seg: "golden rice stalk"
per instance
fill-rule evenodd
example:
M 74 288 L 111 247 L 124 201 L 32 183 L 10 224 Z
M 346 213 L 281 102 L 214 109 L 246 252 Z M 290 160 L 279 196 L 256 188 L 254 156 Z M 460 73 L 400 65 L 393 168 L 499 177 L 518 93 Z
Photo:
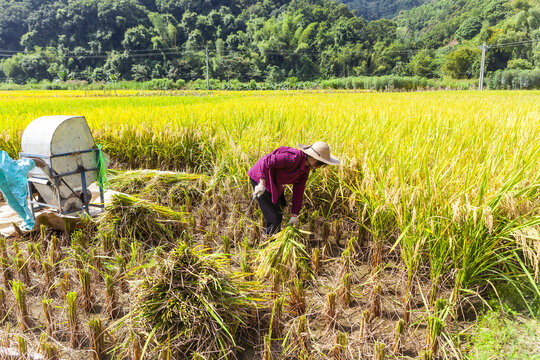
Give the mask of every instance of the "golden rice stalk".
M 28 311 L 27 302 L 27 292 L 26 285 L 20 281 L 11 281 L 11 287 L 16 299 L 16 306 L 18 317 L 20 327 L 23 332 L 30 328 L 30 319 Z
M 140 342 L 137 336 L 134 336 L 132 342 L 132 346 L 133 360 L 142 360 L 142 350 Z
M 77 312 L 77 302 L 76 304 L 77 292 L 69 292 L 66 296 L 66 308 L 67 320 L 69 329 L 70 341 L 70 348 L 78 348 L 79 344 L 79 326 Z
M 270 329 L 269 338 L 280 338 L 282 335 L 282 314 L 283 310 L 284 298 L 280 297 L 275 299 L 272 307 L 272 311 L 270 323 Z
M 82 300 L 83 310 L 88 313 L 92 310 L 93 306 L 93 300 L 91 284 L 91 277 L 89 271 L 84 267 L 78 270 L 79 279 L 81 287 Z
M 302 280 L 296 279 L 294 281 L 289 283 L 290 293 L 289 306 L 295 315 L 298 316 L 305 314 L 306 310 L 306 301 L 304 288 Z
M 431 349 L 423 349 L 419 354 L 419 358 L 422 360 L 433 360 L 433 353 Z
M 222 236 L 223 246 L 223 251 L 226 256 L 229 257 L 231 253 L 231 239 L 229 236 L 225 235 Z
M 43 333 L 42 333 L 40 337 L 40 341 L 41 349 L 45 359 L 48 360 L 60 360 L 59 354 L 59 350 L 57 346 L 48 342 L 47 334 Z
M 347 358 L 348 337 L 346 333 L 340 331 L 336 334 L 335 339 L 335 343 L 333 348 L 331 352 L 333 359 L 338 360 L 346 360 Z
M 30 243 L 27 244 L 28 250 L 28 261 L 27 259 L 29 269 L 33 272 L 38 273 L 40 269 L 41 257 L 41 253 L 40 244 L 38 243 L 34 244 Z
M 69 292 L 71 288 L 69 273 L 66 270 L 64 273 L 63 279 L 64 278 L 60 283 L 62 291 L 64 297 L 66 297 Z
M 514 236 L 527 261 L 529 266 L 531 266 L 534 272 L 534 278 L 537 283 L 540 278 L 540 233 L 537 228 L 533 227 L 527 227 L 525 228 L 518 229 L 513 232 Z
M 54 337 L 55 329 L 55 325 L 53 319 L 53 315 L 52 300 L 44 297 L 42 300 L 43 309 L 46 322 L 46 333 L 48 337 L 52 338 Z
M 311 264 L 312 266 L 312 270 L 315 276 L 317 276 L 319 272 L 320 266 L 320 254 L 321 256 L 320 248 L 314 248 L 312 252 L 312 260 Z
M 0 324 L 3 324 L 6 319 L 8 312 L 7 313 L 6 300 L 6 294 L 4 288 L 0 287 Z
M 52 261 L 53 265 L 59 262 L 62 258 L 62 254 L 60 241 L 57 236 L 53 235 L 51 237 L 50 250 L 49 248 L 50 253 L 50 257 Z
M 386 352 L 385 345 L 383 342 L 376 341 L 375 344 L 374 349 L 373 360 L 384 360 Z
M 88 321 L 88 325 L 90 334 L 90 339 L 93 352 L 92 353 L 93 360 L 101 360 L 105 359 L 105 351 L 104 330 L 102 322 L 100 318 L 93 318 Z
M 304 279 L 312 276 L 312 271 L 309 266 L 309 256 L 304 245 L 301 240 L 300 232 L 295 226 L 288 226 L 282 231 L 271 237 L 268 241 L 261 245 L 264 248 L 258 253 L 259 263 L 256 273 L 259 278 L 267 278 L 271 275 L 279 276 L 279 280 L 284 283 L 290 280 L 297 279 Z
M 405 323 L 403 319 L 400 319 L 396 324 L 394 343 L 394 345 L 392 351 L 395 355 L 399 355 L 401 352 L 402 343 L 404 332 L 404 327 Z
M 56 293 L 55 289 L 53 286 L 55 276 L 54 271 L 54 266 L 51 264 L 49 259 L 42 259 L 41 264 L 43 269 L 44 277 L 43 289 L 45 294 L 48 294 L 52 296 Z
M 25 285 L 29 286 L 30 284 L 30 276 L 28 268 L 28 260 L 21 251 L 16 254 L 15 261 L 15 263 L 17 271 L 19 281 L 22 281 Z
M 337 318 L 336 297 L 336 291 L 327 293 L 327 305 L 326 309 L 327 327 L 328 329 L 332 329 L 336 326 L 337 322 Z
M 308 328 L 307 319 L 306 314 L 296 318 L 291 326 L 289 333 L 286 337 L 284 341 L 287 350 L 284 355 L 288 358 L 294 358 L 299 359 L 306 358 L 310 358 L 311 354 L 311 348 L 312 346 Z
M 263 351 L 262 360 L 271 360 L 273 359 L 272 355 L 271 344 L 272 339 L 270 335 L 264 335 L 263 342 Z
M 371 316 L 369 310 L 364 310 L 361 317 L 360 329 L 359 333 L 359 337 L 361 341 L 365 341 L 367 340 L 367 336 L 369 332 L 369 327 Z
M 335 242 L 336 246 L 339 247 L 341 246 L 342 232 L 341 228 L 342 228 L 341 220 L 339 219 L 334 222 L 334 226 Z
M 428 319 L 427 345 L 427 346 L 433 356 L 436 356 L 438 351 L 439 345 L 439 337 L 441 333 L 444 323 L 439 317 L 435 316 L 430 316 Z
M 116 318 L 119 314 L 119 308 L 117 299 L 117 295 L 114 286 L 114 281 L 113 277 L 108 274 L 105 275 L 106 297 L 106 306 L 107 312 L 110 318 Z
M 121 291 L 124 292 L 128 292 L 129 288 L 128 283 L 126 279 L 126 261 L 124 257 L 120 255 L 116 256 L 117 269 L 116 278 L 119 282 Z
M 349 272 L 344 274 L 341 279 L 341 284 L 340 288 L 341 300 L 344 306 L 349 307 L 351 302 L 351 282 L 350 277 L 351 273 Z
M 19 356 L 20 354 L 21 359 L 26 359 L 28 354 L 28 344 L 26 338 L 22 336 L 16 336 L 18 348 Z
M 0 256 L 0 264 L 3 275 L 3 282 L 5 287 L 9 289 L 11 287 L 10 283 L 13 279 L 13 275 L 6 256 L 2 256 L 1 258 Z
M 371 302 L 370 311 L 372 317 L 375 318 L 379 317 L 381 314 L 381 299 L 382 295 L 381 288 L 381 284 L 380 282 L 375 285 L 375 286 L 373 290 Z

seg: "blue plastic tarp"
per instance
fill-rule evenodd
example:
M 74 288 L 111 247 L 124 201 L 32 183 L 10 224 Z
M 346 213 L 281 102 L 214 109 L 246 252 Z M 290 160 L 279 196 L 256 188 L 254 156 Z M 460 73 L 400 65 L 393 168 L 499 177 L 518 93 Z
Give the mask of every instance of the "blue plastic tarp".
M 27 180 L 29 171 L 35 167 L 34 161 L 30 159 L 12 160 L 5 151 L 0 150 L 0 190 L 10 206 L 24 221 L 22 227 L 23 230 L 30 230 L 34 228 L 35 222 L 30 209 L 29 210 L 27 199 Z

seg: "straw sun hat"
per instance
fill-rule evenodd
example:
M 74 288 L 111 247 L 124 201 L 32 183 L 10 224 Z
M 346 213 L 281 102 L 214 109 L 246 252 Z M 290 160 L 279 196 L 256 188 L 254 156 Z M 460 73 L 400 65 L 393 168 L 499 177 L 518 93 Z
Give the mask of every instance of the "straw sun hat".
M 320 161 L 329 165 L 337 165 L 341 163 L 336 157 L 331 154 L 330 148 L 328 144 L 324 142 L 319 141 L 309 145 L 298 145 L 301 150 L 308 155 Z

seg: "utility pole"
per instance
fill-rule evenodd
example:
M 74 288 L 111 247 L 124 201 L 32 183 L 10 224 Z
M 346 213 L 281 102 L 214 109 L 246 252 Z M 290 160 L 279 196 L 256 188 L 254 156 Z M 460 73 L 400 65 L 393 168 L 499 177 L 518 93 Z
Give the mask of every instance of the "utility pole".
M 483 90 L 484 73 L 485 63 L 485 57 L 486 51 L 489 47 L 487 46 L 485 42 L 484 42 L 481 48 L 482 50 L 482 55 L 480 71 L 479 87 L 478 88 L 479 91 Z
M 207 90 L 209 90 L 209 64 L 208 51 L 208 47 L 206 44 L 206 78 Z

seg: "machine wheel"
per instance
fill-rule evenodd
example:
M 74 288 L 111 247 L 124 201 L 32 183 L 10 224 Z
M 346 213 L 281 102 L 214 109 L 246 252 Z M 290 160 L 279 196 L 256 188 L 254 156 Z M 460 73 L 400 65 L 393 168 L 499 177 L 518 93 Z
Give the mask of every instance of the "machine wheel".
M 63 212 L 70 212 L 82 209 L 83 205 L 83 202 L 78 195 L 72 194 L 72 195 L 65 200 L 64 199 L 63 206 Z

